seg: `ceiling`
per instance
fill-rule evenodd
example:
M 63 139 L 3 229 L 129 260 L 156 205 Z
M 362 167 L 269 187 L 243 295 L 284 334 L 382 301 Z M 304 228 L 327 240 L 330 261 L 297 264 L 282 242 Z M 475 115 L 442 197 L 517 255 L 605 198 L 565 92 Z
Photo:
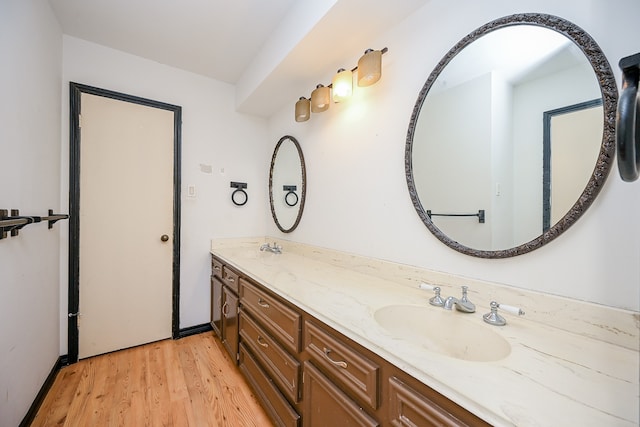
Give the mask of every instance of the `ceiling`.
M 427 0 L 138 0 L 48 0 L 65 34 L 228 83 L 236 85 L 236 110 L 267 117 L 290 103 L 292 107 L 299 96 L 307 96 L 317 83 L 327 83 L 339 67 L 353 67 L 366 48 L 380 49 L 386 46 L 370 46 L 383 32 L 425 4 Z

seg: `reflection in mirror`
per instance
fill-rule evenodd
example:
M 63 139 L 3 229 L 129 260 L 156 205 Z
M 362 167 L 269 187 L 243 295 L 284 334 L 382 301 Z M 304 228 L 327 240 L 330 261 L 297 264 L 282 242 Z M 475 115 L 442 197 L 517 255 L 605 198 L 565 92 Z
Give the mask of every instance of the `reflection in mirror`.
M 557 223 L 579 197 L 593 170 L 593 162 L 597 158 L 600 147 L 600 135 L 602 135 L 602 98 L 596 99 L 544 112 L 543 117 L 543 231 L 547 231 L 551 225 Z
M 466 37 L 450 51 L 431 74 L 419 96 L 410 122 L 405 155 L 407 183 L 416 210 L 427 227 L 445 244 L 465 254 L 489 258 L 502 258 L 526 253 L 550 241 L 575 222 L 596 196 L 609 171 L 614 151 L 614 124 L 617 91 L 611 68 L 596 43 L 578 27 L 560 18 L 539 14 L 524 14 L 505 17 L 487 24 Z M 485 222 L 479 221 L 479 212 L 483 212 Z
M 271 210 L 274 221 L 279 230 L 286 233 L 293 231 L 297 226 L 302 216 L 306 194 L 306 171 L 304 159 L 300 145 L 294 137 L 286 135 L 278 141 L 273 153 L 270 170 L 269 189 L 269 194 Z

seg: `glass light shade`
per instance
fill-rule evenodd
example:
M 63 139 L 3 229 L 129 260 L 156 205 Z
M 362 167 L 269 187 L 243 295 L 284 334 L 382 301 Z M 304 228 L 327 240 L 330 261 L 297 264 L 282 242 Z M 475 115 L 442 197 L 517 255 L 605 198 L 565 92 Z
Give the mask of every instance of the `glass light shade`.
M 330 88 L 319 84 L 316 89 L 312 92 L 311 97 L 311 112 L 316 113 L 325 111 L 329 108 L 330 102 Z
M 332 82 L 333 100 L 335 102 L 340 102 L 352 96 L 353 88 L 353 74 L 350 70 L 340 69 L 333 78 Z
M 300 97 L 298 101 L 296 102 L 295 107 L 295 122 L 303 122 L 309 120 L 310 116 L 310 100 L 304 97 Z
M 382 52 L 368 49 L 358 62 L 358 86 L 363 87 L 369 86 L 377 82 L 381 76 L 381 60 Z

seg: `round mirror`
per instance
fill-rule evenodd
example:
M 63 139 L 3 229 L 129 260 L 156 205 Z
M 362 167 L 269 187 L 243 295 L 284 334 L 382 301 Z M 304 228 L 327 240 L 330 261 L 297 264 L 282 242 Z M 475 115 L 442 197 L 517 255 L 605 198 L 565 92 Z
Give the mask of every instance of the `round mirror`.
M 540 14 L 520 14 L 502 18 L 484 25 L 460 41 L 439 63 L 421 90 L 410 121 L 405 150 L 405 169 L 409 192 L 418 215 L 433 234 L 450 247 L 465 254 L 487 258 L 504 258 L 529 252 L 551 241 L 575 222 L 594 200 L 610 170 L 615 148 L 615 123 L 617 88 L 609 63 L 594 40 L 581 29 L 561 18 Z
M 278 142 L 274 150 L 271 162 L 269 184 L 269 192 L 271 211 L 274 220 L 280 231 L 287 233 L 292 231 L 297 227 L 303 212 L 306 193 L 306 172 L 303 154 L 298 142 L 294 137 L 286 135 L 282 137 Z

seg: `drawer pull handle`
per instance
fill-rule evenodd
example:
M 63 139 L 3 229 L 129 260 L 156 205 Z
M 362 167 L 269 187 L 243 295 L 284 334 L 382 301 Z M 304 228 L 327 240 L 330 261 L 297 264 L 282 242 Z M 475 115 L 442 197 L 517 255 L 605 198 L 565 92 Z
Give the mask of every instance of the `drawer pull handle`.
M 264 342 L 263 338 L 260 336 L 258 336 L 256 341 L 260 346 L 265 347 L 265 348 L 269 346 L 268 343 Z
M 270 305 L 261 298 L 259 298 L 258 301 L 258 303 L 261 307 L 266 308 L 270 308 Z
M 226 317 L 228 314 L 228 306 L 227 302 L 225 302 L 222 307 L 222 314 Z
M 227 281 L 228 281 L 232 283 L 235 281 L 233 277 L 229 276 L 226 277 Z
M 332 364 L 341 368 L 346 369 L 347 367 L 347 363 L 343 361 L 335 361 L 331 359 L 329 355 L 332 351 L 324 346 L 324 354 L 325 358 L 331 362 Z
M 214 269 L 219 271 L 220 269 L 220 267 L 216 265 L 215 264 Z

